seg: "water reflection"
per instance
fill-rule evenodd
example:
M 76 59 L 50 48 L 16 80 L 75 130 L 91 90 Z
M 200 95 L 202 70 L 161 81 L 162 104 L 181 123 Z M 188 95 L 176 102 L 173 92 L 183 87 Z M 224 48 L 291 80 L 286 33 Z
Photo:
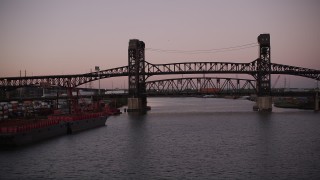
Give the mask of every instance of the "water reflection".
M 0 164 L 3 168 L 0 172 L 0 179 L 36 179 L 40 177 L 48 177 L 54 179 L 64 179 L 68 177 L 75 179 L 319 179 L 320 159 L 320 123 L 318 114 L 309 111 L 287 110 L 275 111 L 271 113 L 253 112 L 252 108 L 253 102 L 242 100 L 211 99 L 193 98 L 149 98 L 148 102 L 152 109 L 145 114 L 134 114 L 124 113 L 119 116 L 110 117 L 107 122 L 107 127 L 100 128 L 69 136 L 53 139 L 42 144 L 11 152 L 0 152 Z
M 125 172 L 130 176 L 141 176 L 151 165 L 147 158 L 149 155 L 150 148 L 149 147 L 149 130 L 147 126 L 148 122 L 147 118 L 145 117 L 148 115 L 141 113 L 129 113 L 128 116 L 129 125 L 127 130 L 126 131 L 128 139 L 127 143 L 126 152 L 125 156 L 129 161 L 126 162 Z

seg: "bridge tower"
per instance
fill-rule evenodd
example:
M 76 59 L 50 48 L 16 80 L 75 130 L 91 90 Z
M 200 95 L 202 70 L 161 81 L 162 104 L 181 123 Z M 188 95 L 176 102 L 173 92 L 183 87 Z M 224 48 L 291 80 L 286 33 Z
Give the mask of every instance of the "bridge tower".
M 129 75 L 128 78 L 129 90 L 128 107 L 128 111 L 142 111 L 146 110 L 147 104 L 146 98 L 145 71 L 145 45 L 143 41 L 139 41 L 138 39 L 132 39 L 129 41 L 128 54 L 128 71 Z
M 272 107 L 271 86 L 271 60 L 270 39 L 270 34 L 260 34 L 258 37 L 258 42 L 260 46 L 259 53 L 259 57 L 257 61 L 257 75 L 256 73 L 257 86 L 258 94 L 256 107 L 257 107 L 259 111 L 272 111 Z

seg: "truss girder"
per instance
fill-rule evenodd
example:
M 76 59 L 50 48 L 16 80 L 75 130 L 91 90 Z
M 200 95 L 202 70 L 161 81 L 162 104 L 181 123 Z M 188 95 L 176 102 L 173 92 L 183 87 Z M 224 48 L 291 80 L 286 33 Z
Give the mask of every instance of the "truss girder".
M 159 64 L 153 64 L 146 62 L 146 75 L 150 76 L 154 75 L 165 74 L 191 74 L 212 73 L 222 73 L 220 74 L 231 73 L 229 74 L 236 73 L 251 74 L 256 72 L 256 70 L 251 64 L 253 63 L 241 63 L 219 62 L 189 62 L 181 63 Z
M 191 62 L 181 63 L 159 64 L 153 64 L 146 62 L 146 70 L 145 72 L 147 76 L 159 75 L 170 74 L 202 74 L 206 73 L 211 74 L 247 74 L 252 75 L 257 80 L 258 66 L 258 59 L 249 63 L 240 63 L 218 62 Z M 318 70 L 311 69 L 273 63 L 270 63 L 270 70 L 267 70 L 272 74 L 285 74 L 305 77 L 317 80 L 320 80 L 320 71 Z
M 14 77 L 0 78 L 0 87 L 12 87 L 33 86 L 51 86 L 72 87 L 76 87 L 89 82 L 93 81 L 98 80 L 98 74 L 97 72 L 94 72 L 90 73 L 83 74 L 69 75 L 61 75 L 45 76 L 41 76 L 19 77 Z M 116 68 L 100 71 L 100 76 L 102 79 L 105 78 L 123 76 L 127 76 L 128 74 L 128 69 L 127 65 L 122 67 Z
M 291 75 L 300 76 L 313 79 L 316 80 L 320 80 L 320 70 L 316 70 L 307 68 L 293 66 L 285 65 L 281 64 L 271 63 L 271 74 L 286 74 Z
M 235 95 L 240 95 L 256 93 L 256 80 L 242 79 L 227 78 L 205 77 L 193 77 L 191 78 L 178 78 L 161 80 L 151 81 L 146 82 L 146 89 L 148 95 L 166 95 L 189 94 L 211 94 L 220 95 L 224 94 Z
M 212 74 L 247 74 L 252 75 L 256 80 L 257 68 L 257 60 L 250 63 L 239 63 L 217 62 L 192 62 L 182 63 L 160 64 L 153 64 L 146 62 L 145 69 L 145 74 L 148 76 L 156 75 L 175 74 L 205 74 L 203 73 Z M 30 86 L 43 84 L 47 84 L 53 86 L 74 87 L 93 81 L 98 80 L 98 72 L 92 72 L 92 73 L 69 75 L 38 76 L 20 77 L 8 77 L 0 78 L 0 88 L 9 87 L 13 87 Z M 281 64 L 271 63 L 271 67 L 270 74 L 285 74 L 305 77 L 310 78 L 316 80 L 320 80 L 320 70 L 316 70 L 307 68 L 285 65 Z M 128 66 L 121 66 L 123 67 L 114 68 L 101 71 L 100 72 L 101 79 L 115 77 L 124 76 L 128 76 Z

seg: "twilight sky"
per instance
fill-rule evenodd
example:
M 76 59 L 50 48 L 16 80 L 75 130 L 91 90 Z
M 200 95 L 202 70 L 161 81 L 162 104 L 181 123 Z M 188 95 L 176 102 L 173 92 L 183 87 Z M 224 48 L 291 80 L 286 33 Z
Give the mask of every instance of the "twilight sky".
M 112 68 L 127 65 L 128 61 L 127 52 L 129 39 L 139 39 L 145 42 L 147 48 L 167 50 L 182 50 L 186 51 L 216 49 L 238 46 L 257 42 L 257 36 L 262 33 L 271 33 L 271 62 L 315 69 L 320 70 L 320 0 L 272 0 L 268 1 L 252 0 L 157 0 L 66 0 L 0 0 L 0 77 L 18 76 L 21 69 L 23 76 L 26 69 L 27 75 L 46 75 L 87 73 L 97 65 L 102 69 Z M 179 62 L 202 61 L 250 62 L 258 58 L 258 46 L 239 50 L 198 54 L 158 52 L 146 50 L 146 60 L 154 64 Z M 283 87 L 286 78 L 286 85 L 292 87 L 315 87 L 315 81 L 291 76 L 281 76 L 276 87 Z M 102 88 L 127 86 L 127 78 L 112 78 L 102 82 Z M 277 76 L 272 76 L 274 82 Z M 95 81 L 94 86 L 98 85 Z

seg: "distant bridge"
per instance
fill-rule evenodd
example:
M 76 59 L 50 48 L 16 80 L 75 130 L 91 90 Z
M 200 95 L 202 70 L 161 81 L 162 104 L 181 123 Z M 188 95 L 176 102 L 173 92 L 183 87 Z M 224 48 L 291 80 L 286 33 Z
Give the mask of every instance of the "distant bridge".
M 4 90 L 4 91 L 23 86 L 58 86 L 70 88 L 73 88 L 98 79 L 126 76 L 128 77 L 129 85 L 129 97 L 136 98 L 136 99 L 132 105 L 132 109 L 145 109 L 147 103 L 146 99 L 147 93 L 146 94 L 147 88 L 146 86 L 147 80 L 150 76 L 161 75 L 186 74 L 247 74 L 252 76 L 256 82 L 256 92 L 259 97 L 257 103 L 260 109 L 270 111 L 272 102 L 271 95 L 271 74 L 283 74 L 300 76 L 316 80 L 320 80 L 320 71 L 313 69 L 280 64 L 271 63 L 270 34 L 260 34 L 258 38 L 258 42 L 260 46 L 259 51 L 259 57 L 254 61 L 247 63 L 219 62 L 190 62 L 159 64 L 153 64 L 145 61 L 145 43 L 136 39 L 130 40 L 128 51 L 128 66 L 124 66 L 90 73 L 70 75 L 37 76 L 19 77 L 4 77 L 0 78 L 0 89 Z M 175 83 L 175 81 L 171 79 L 170 83 Z
M 220 97 L 231 96 L 235 97 L 244 96 L 248 96 L 257 94 L 256 84 L 256 80 L 246 79 L 231 78 L 211 77 L 190 77 L 186 78 L 179 78 L 165 79 L 150 81 L 146 82 L 146 97 L 163 96 L 177 97 L 186 96 L 203 96 L 207 95 L 215 97 Z M 101 97 L 112 98 L 129 97 L 128 89 L 107 89 L 104 94 L 98 95 L 95 89 L 96 94 L 90 93 L 81 94 L 80 90 L 78 93 L 79 97 L 86 98 L 97 98 Z M 315 89 L 295 91 L 282 89 L 272 89 L 271 94 L 273 96 L 288 96 L 311 97 L 315 96 Z M 66 94 L 62 95 L 57 95 L 51 94 L 50 96 L 42 97 L 19 97 L 11 98 L 11 100 L 48 100 L 65 99 L 69 98 Z
M 256 88 L 256 81 L 247 79 L 226 78 L 208 77 L 191 77 L 189 78 L 179 78 L 150 81 L 146 82 L 146 92 L 147 96 L 172 95 L 216 95 L 234 95 L 241 96 L 255 94 L 257 93 Z
M 151 76 L 159 75 L 188 74 L 246 74 L 251 75 L 257 80 L 258 68 L 258 59 L 250 63 L 242 63 L 220 62 L 188 62 L 180 63 L 158 64 L 153 64 L 146 62 L 145 73 L 146 79 Z M 0 88 L 14 88 L 28 86 L 49 86 L 72 87 L 76 87 L 99 79 L 99 72 L 93 72 L 91 73 L 68 75 L 59 75 L 37 76 L 15 77 L 4 77 L 0 78 Z M 300 76 L 316 80 L 320 80 L 320 70 L 317 70 L 306 68 L 286 65 L 273 63 L 270 63 L 270 74 L 282 74 Z M 125 76 L 129 76 L 128 66 L 123 66 L 121 67 L 108 69 L 100 71 L 100 79 Z

